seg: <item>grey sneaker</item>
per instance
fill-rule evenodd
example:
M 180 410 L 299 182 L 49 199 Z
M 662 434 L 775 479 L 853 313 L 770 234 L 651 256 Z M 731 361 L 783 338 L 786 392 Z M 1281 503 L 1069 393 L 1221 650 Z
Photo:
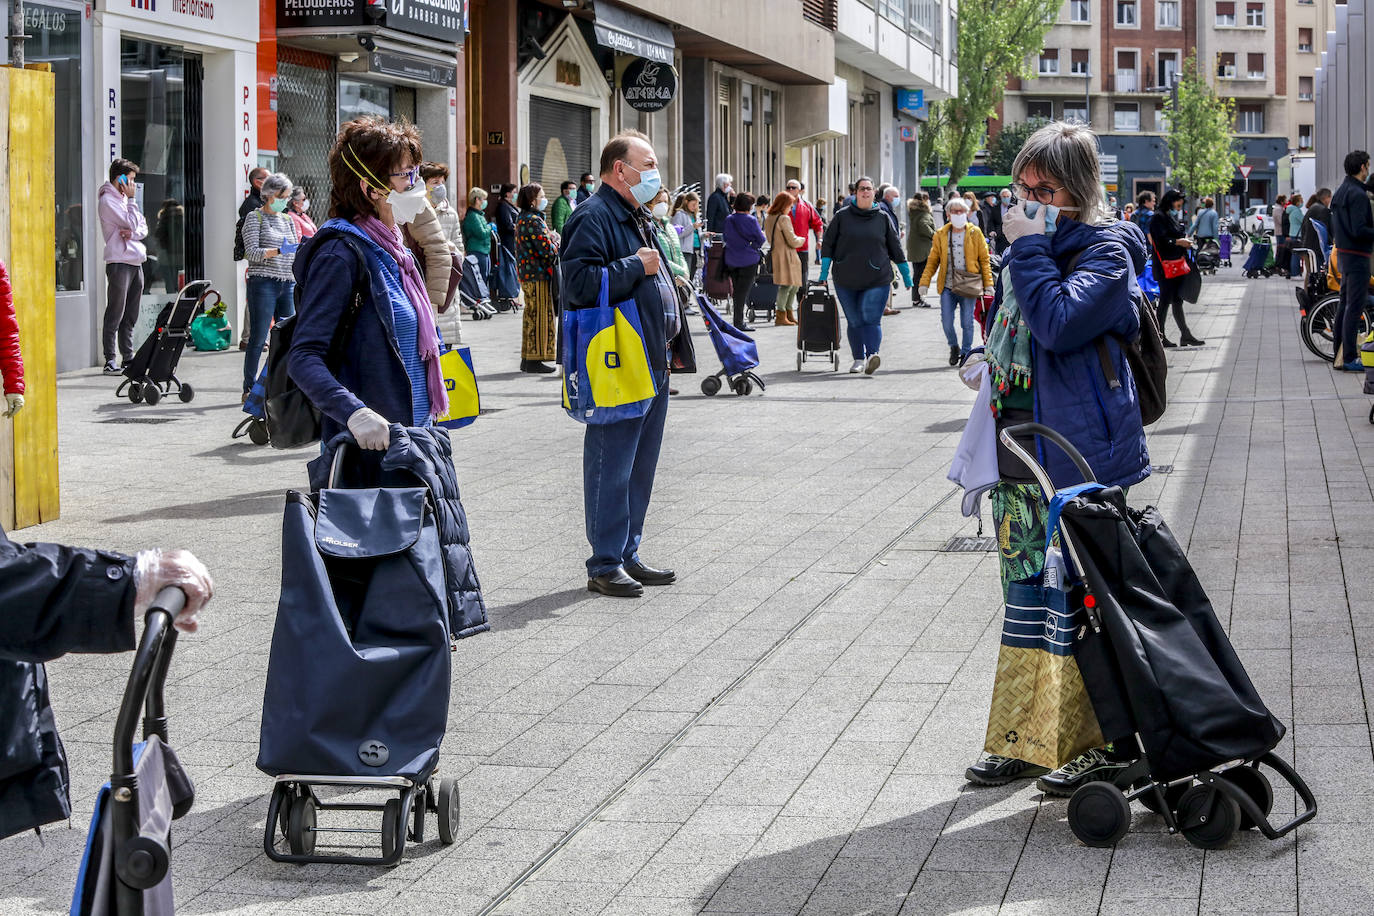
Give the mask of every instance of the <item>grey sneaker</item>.
M 1131 766 L 1131 761 L 1118 761 L 1110 759 L 1099 749 L 1094 748 L 1077 757 L 1062 767 L 1038 779 L 1036 783 L 1037 788 L 1049 795 L 1064 797 L 1072 795 L 1077 788 L 1087 783 L 1097 781 L 1111 781 L 1120 772 Z
M 966 779 L 975 784 L 987 786 L 1000 786 L 1017 779 L 1038 777 L 1049 772 L 1048 768 L 1032 764 L 1018 759 L 997 755 L 988 755 L 985 759 L 981 760 L 966 770 Z

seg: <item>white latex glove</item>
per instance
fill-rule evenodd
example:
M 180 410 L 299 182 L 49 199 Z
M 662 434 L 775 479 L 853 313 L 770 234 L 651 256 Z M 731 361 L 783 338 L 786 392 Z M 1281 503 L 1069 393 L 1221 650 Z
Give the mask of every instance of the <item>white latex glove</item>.
M 1045 226 L 1043 219 L 1033 218 L 1027 211 L 1027 201 L 1022 201 L 1019 205 L 1007 211 L 1003 219 L 1003 235 L 1009 243 L 1013 243 L 1018 239 L 1027 235 L 1044 234 Z
M 971 390 L 978 391 L 983 377 L 988 371 L 985 355 L 982 351 L 970 354 L 958 371 L 962 382 Z
M 930 288 L 927 286 L 921 286 L 918 291 L 918 295 L 923 299 L 927 297 L 930 292 Z
M 363 407 L 354 412 L 347 420 L 347 427 L 361 448 L 373 450 L 386 450 L 389 445 L 389 423 L 380 415 L 369 408 Z
M 187 633 L 195 633 L 198 627 L 198 614 L 213 596 L 213 582 L 205 566 L 191 552 L 181 549 L 140 551 L 136 556 L 134 576 L 136 592 L 134 613 L 141 617 L 162 589 L 171 586 L 179 587 L 186 596 L 185 604 L 172 623 L 177 629 Z
M 983 291 L 984 297 L 990 298 L 994 296 L 995 292 L 995 287 L 985 287 Z
M 13 417 L 25 406 L 25 399 L 22 394 L 14 393 L 5 393 L 6 409 L 3 413 L 0 413 L 0 417 Z

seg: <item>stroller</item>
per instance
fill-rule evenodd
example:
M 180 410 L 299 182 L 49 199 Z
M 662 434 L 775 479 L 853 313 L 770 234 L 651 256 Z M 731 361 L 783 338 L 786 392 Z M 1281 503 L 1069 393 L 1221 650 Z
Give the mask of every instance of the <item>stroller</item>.
M 175 385 L 178 397 L 185 404 L 194 398 L 194 389 L 177 378 L 175 372 L 189 334 L 190 323 L 200 313 L 207 297 L 220 295 L 211 288 L 209 280 L 197 280 L 183 287 L 174 303 L 168 303 L 159 313 L 154 331 L 141 344 L 134 357 L 123 369 L 124 379 L 116 390 L 116 397 L 127 397 L 133 403 L 157 404 Z
M 801 300 L 797 332 L 797 370 L 801 371 L 808 354 L 827 353 L 833 371 L 838 371 L 840 363 L 839 352 L 839 311 L 835 297 L 824 284 L 812 282 L 807 284 Z
M 766 389 L 765 382 L 751 370 L 759 365 L 758 351 L 754 340 L 725 321 L 716 311 L 707 297 L 698 295 L 698 305 L 706 322 L 710 338 L 723 367 L 720 371 L 704 378 L 701 383 L 703 394 L 713 396 L 721 390 L 723 378 L 738 396 L 749 395 L 756 384 L 761 392 Z
M 1273 274 L 1275 263 L 1273 253 L 1272 234 L 1267 231 L 1261 236 L 1256 238 L 1250 252 L 1242 268 L 1246 277 L 1252 279 L 1261 277 L 1268 278 Z
M 451 670 L 450 631 L 445 562 L 433 493 L 408 471 L 385 469 L 384 459 L 362 452 L 340 435 L 316 462 L 329 462 L 326 483 L 310 495 L 288 492 L 283 527 L 283 585 L 270 654 L 257 767 L 275 778 L 263 839 L 265 854 L 277 862 L 394 865 L 400 860 L 406 840 L 423 841 L 426 811 L 437 812 L 440 841 L 453 844 L 458 830 L 459 794 L 455 779 L 434 780 L 448 715 Z M 316 852 L 317 837 L 328 834 L 380 834 L 380 857 Z M 381 812 L 380 828 L 318 825 L 320 811 Z M 322 797 L 321 787 L 379 790 L 396 794 L 382 803 Z M 277 848 L 279 831 L 287 850 Z
M 145 616 L 145 625 L 124 694 L 115 730 L 113 773 L 98 794 L 70 909 L 73 916 L 141 916 L 145 913 L 169 914 L 173 912 L 173 890 L 170 872 L 170 822 L 189 813 L 194 801 L 194 786 L 168 742 L 164 689 L 177 634 L 171 623 L 186 601 L 179 588 L 169 587 L 160 591 Z M 140 708 L 144 709 L 142 743 L 133 744 Z
M 1235 653 L 1184 553 L 1155 508 L 1129 509 L 1121 489 L 1096 484 L 1088 464 L 1065 437 L 1039 423 L 1030 423 L 1002 430 L 999 440 L 1030 469 L 1049 500 L 1049 532 L 1058 531 L 1069 560 L 1082 580 L 1066 579 L 1071 646 L 1103 735 L 1121 744 L 1138 743 L 1140 758 L 1109 781 L 1084 783 L 1069 799 L 1067 818 L 1072 832 L 1088 846 L 1111 847 L 1125 836 L 1131 824 L 1130 802 L 1136 800 L 1164 819 L 1170 833 L 1180 832 L 1191 845 L 1205 849 L 1224 848 L 1242 830 L 1255 828 L 1272 841 L 1316 817 L 1316 800 L 1304 781 L 1274 750 L 1286 729 L 1266 708 Z M 1055 444 L 1068 455 L 1086 483 L 1056 491 L 1047 471 L 1016 438 L 1035 435 Z M 1306 809 L 1280 828 L 1268 823 L 1274 793 L 1261 765 L 1278 774 L 1301 798 Z
M 1198 246 L 1195 257 L 1195 263 L 1199 271 L 1204 274 L 1215 275 L 1222 262 L 1220 243 L 1216 240 L 1204 238 Z
M 473 320 L 484 320 L 493 317 L 497 310 L 492 306 L 486 277 L 481 275 L 479 259 L 473 254 L 468 254 L 465 258 L 465 268 L 462 272 L 458 290 L 460 303 L 470 310 Z

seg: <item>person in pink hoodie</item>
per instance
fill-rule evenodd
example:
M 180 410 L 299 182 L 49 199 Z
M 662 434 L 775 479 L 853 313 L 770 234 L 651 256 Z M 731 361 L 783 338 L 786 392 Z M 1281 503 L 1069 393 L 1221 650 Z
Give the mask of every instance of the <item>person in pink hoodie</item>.
M 107 302 L 102 325 L 102 343 L 106 374 L 121 374 L 123 364 L 116 361 L 116 342 L 121 361 L 126 364 L 133 356 L 133 330 L 137 321 L 144 282 L 142 266 L 148 256 L 143 241 L 148 234 L 147 222 L 135 199 L 138 167 L 129 160 L 118 158 L 110 163 L 108 182 L 101 186 L 98 197 L 98 210 L 104 244 L 107 282 Z

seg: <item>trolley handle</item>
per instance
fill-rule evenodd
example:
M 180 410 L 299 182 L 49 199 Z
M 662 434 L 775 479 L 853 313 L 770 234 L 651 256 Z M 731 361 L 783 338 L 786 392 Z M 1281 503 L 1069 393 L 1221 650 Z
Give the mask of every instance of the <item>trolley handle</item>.
M 1030 422 L 1003 429 L 999 435 L 1001 442 L 1029 468 L 1049 499 L 1056 490 L 1044 467 L 1022 446 L 1014 438 L 1019 435 L 1036 435 L 1053 443 L 1063 451 L 1083 477 L 1085 482 L 1095 483 L 1096 479 L 1092 470 L 1081 454 L 1068 439 L 1054 429 L 1037 422 Z
M 186 596 L 178 586 L 168 586 L 158 593 L 145 615 L 145 626 L 124 693 L 115 729 L 113 753 L 113 774 L 115 778 L 132 777 L 134 770 L 132 747 L 140 710 L 146 708 L 148 719 L 145 723 L 145 739 L 149 733 L 146 724 L 164 718 L 164 689 L 176 637 L 172 622 L 185 605 Z M 165 723 L 159 737 L 165 738 Z

